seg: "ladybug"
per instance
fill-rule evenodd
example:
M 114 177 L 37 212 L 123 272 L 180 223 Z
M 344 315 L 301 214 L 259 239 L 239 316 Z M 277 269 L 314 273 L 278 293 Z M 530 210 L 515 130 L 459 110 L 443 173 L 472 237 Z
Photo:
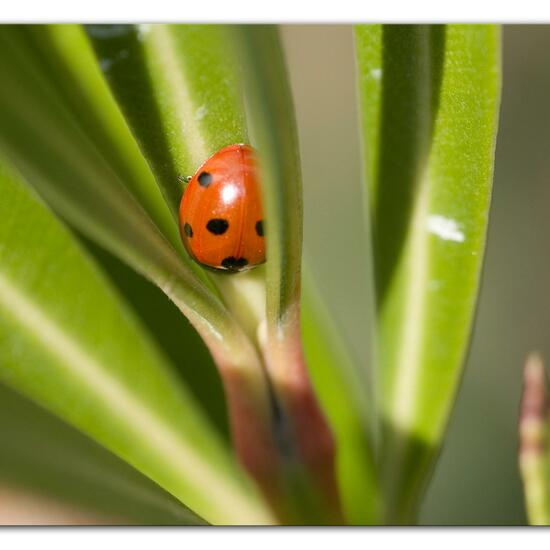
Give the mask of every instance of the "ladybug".
M 263 214 L 257 162 L 255 151 L 250 145 L 237 144 L 222 148 L 203 163 L 189 181 L 180 203 L 179 218 L 180 233 L 185 247 L 192 258 L 202 265 L 218 270 L 237 272 L 249 269 L 265 262 L 265 246 Z

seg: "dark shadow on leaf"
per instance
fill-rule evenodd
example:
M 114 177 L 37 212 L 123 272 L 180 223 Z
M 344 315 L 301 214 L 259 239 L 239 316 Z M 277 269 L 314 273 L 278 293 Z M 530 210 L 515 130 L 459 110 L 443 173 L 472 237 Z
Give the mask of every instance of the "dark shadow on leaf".
M 383 421 L 382 425 L 383 443 L 382 461 L 380 466 L 382 486 L 384 497 L 384 506 L 383 519 L 386 524 L 395 525 L 417 525 L 419 509 L 433 475 L 438 458 L 441 452 L 441 447 L 437 448 L 425 441 L 413 435 L 404 433 L 397 428 Z
M 188 321 L 162 291 L 115 257 L 79 233 L 78 235 L 113 284 L 126 300 L 157 345 L 162 350 L 199 403 L 203 410 L 224 438 L 228 441 L 229 433 L 224 394 L 219 375 L 205 344 Z
M 140 147 L 156 178 L 169 207 L 176 219 L 182 191 L 178 178 L 187 174 L 179 174 L 174 162 L 161 120 L 161 116 L 155 99 L 150 70 L 147 66 L 144 51 L 136 25 L 86 25 L 86 29 L 103 71 L 110 85 L 112 91 Z
M 445 47 L 445 25 L 383 25 L 383 63 L 380 132 L 380 157 L 376 183 L 377 193 L 373 209 L 375 268 L 378 307 L 383 303 L 405 242 L 413 207 L 417 187 L 423 175 L 430 150 L 435 119 L 438 111 Z

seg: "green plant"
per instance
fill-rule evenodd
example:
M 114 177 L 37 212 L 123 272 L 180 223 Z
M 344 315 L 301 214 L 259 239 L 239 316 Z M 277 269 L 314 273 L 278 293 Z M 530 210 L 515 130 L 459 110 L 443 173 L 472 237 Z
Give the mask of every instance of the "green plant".
M 524 383 L 519 422 L 519 465 L 524 487 L 526 511 L 530 525 L 550 525 L 550 509 L 549 490 L 550 480 L 549 471 L 550 459 L 548 445 L 549 417 L 548 384 L 543 362 L 541 357 L 536 354 L 532 354 L 527 359 L 524 370 Z
M 121 474 L 125 465 L 98 447 L 93 451 L 107 472 L 128 477 L 131 486 L 148 487 L 149 496 L 136 500 L 135 522 L 154 521 L 167 509 L 166 522 L 253 523 L 412 523 L 444 435 L 468 343 L 482 263 L 490 195 L 500 84 L 499 30 L 491 26 L 357 26 L 355 33 L 366 189 L 365 230 L 372 238 L 372 250 L 361 251 L 372 268 L 376 302 L 376 380 L 370 381 L 365 358 L 354 359 L 325 306 L 311 270 L 301 277 L 302 205 L 300 163 L 290 87 L 277 28 L 267 26 L 113 25 L 105 26 L 5 26 L 0 29 L 0 150 L 5 161 L 0 176 L 0 379 L 66 421 L 142 473 Z M 226 144 L 250 142 L 260 151 L 266 219 L 267 264 L 251 272 L 232 276 L 213 274 L 195 265 L 184 252 L 178 235 L 177 210 L 182 191 L 179 176 L 191 174 L 208 156 Z M 182 347 L 177 366 L 155 340 L 155 324 L 181 333 Z M 49 489 L 77 502 L 80 495 L 61 490 L 64 480 L 44 467 Z M 144 280 L 159 288 L 191 323 L 193 331 Z M 66 426 L 55 429 L 80 449 L 82 437 Z M 93 505 L 124 516 L 125 509 L 98 498 Z M 232 439 L 226 437 L 224 394 Z M 130 490 L 121 492 L 120 502 L 132 498 Z M 135 310 L 141 310 L 146 323 L 137 320 Z

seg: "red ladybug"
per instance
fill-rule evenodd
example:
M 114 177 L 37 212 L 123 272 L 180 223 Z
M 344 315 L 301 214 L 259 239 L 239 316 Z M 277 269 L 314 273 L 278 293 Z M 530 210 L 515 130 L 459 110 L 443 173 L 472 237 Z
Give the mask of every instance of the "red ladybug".
M 234 272 L 246 270 L 265 262 L 265 245 L 262 207 L 257 162 L 254 149 L 248 145 L 238 144 L 224 147 L 203 163 L 188 183 L 180 204 L 179 215 L 180 232 L 185 247 L 190 255 L 199 263 L 215 269 Z

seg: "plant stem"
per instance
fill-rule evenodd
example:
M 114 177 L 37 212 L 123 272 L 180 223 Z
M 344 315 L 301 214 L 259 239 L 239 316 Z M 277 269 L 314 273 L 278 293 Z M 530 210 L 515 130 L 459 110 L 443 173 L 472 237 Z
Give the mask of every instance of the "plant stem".
M 248 102 L 249 129 L 260 154 L 266 221 L 267 254 L 266 275 L 266 328 L 260 336 L 260 344 L 272 390 L 274 427 L 283 469 L 284 489 L 291 522 L 339 523 L 343 521 L 335 475 L 335 448 L 332 434 L 319 405 L 309 378 L 303 353 L 300 330 L 300 294 L 302 238 L 302 195 L 299 150 L 292 98 L 282 49 L 277 29 L 272 26 L 241 26 L 236 36 L 240 48 L 239 57 L 243 62 L 246 98 Z
M 530 525 L 550 525 L 550 509 L 549 472 L 550 461 L 548 455 L 548 448 L 549 416 L 550 404 L 548 399 L 546 375 L 542 358 L 537 354 L 531 354 L 527 359 L 524 370 L 524 386 L 520 410 L 519 431 L 520 440 L 519 457 L 519 465 L 524 487 L 526 509 Z

